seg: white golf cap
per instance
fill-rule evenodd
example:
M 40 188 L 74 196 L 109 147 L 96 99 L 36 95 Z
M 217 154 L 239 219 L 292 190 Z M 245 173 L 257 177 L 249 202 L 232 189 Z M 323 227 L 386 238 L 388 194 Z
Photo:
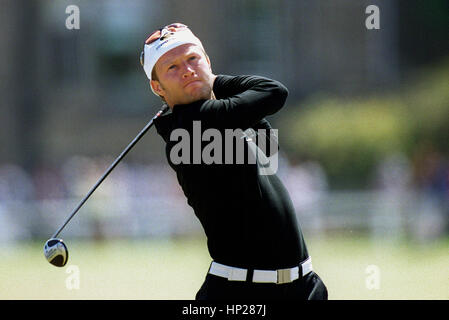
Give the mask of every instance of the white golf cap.
M 141 56 L 141 63 L 147 76 L 150 81 L 152 80 L 151 74 L 154 67 L 158 60 L 167 52 L 181 45 L 188 44 L 194 44 L 199 46 L 204 51 L 202 43 L 190 30 L 187 26 L 179 23 L 175 23 L 167 26 L 155 32 L 146 40 Z M 156 94 L 150 85 L 152 92 Z

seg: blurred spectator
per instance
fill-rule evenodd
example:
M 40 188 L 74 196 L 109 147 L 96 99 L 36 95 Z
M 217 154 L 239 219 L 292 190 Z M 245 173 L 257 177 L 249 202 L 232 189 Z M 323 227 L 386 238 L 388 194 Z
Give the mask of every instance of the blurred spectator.
M 370 217 L 370 221 L 373 234 L 376 240 L 380 239 L 399 240 L 403 233 L 404 222 L 405 218 L 401 215 L 407 211 L 406 205 L 409 200 L 411 176 L 411 170 L 408 158 L 403 153 L 396 153 L 387 157 L 379 163 L 375 175 L 375 191 L 377 189 L 375 211 Z
M 26 208 L 24 208 L 23 203 L 32 200 L 34 197 L 34 189 L 31 179 L 25 171 L 17 165 L 13 164 L 5 164 L 0 166 L 0 240 L 4 241 L 27 238 L 31 235 L 29 227 L 30 221 L 33 223 L 32 216 L 28 217 L 25 215 L 19 213 L 26 212 Z
M 402 191 L 410 187 L 411 179 L 411 169 L 409 161 L 404 154 L 397 153 L 387 157 L 379 163 L 376 174 L 375 181 L 375 188 L 389 192 Z
M 430 221 L 434 221 L 434 226 L 433 230 L 427 230 L 431 233 L 437 235 L 444 231 L 449 232 L 449 164 L 448 159 L 444 157 L 442 153 L 430 142 L 426 142 L 417 147 L 413 157 L 414 171 L 414 187 L 420 192 L 422 201 L 421 209 L 422 213 L 421 218 L 428 228 Z M 421 236 L 426 237 L 428 235 L 425 230 L 421 230 Z M 425 213 L 429 217 L 424 217 Z
M 414 171 L 415 185 L 424 192 L 435 196 L 442 199 L 449 197 L 449 181 L 448 177 L 449 171 L 449 164 L 447 159 L 429 142 L 418 147 L 414 157 Z
M 32 177 L 33 183 L 35 190 L 35 200 L 50 199 L 61 199 L 65 197 L 67 192 L 63 181 L 60 173 L 58 169 L 47 165 L 41 165 L 34 170 Z
M 29 176 L 22 168 L 15 164 L 5 164 L 0 167 L 0 202 L 11 200 L 17 200 L 21 201 L 30 200 L 34 198 L 35 192 L 32 181 Z
M 323 231 L 322 202 L 328 191 L 328 186 L 327 177 L 325 172 L 319 163 L 310 161 L 300 163 L 296 161 L 290 161 L 285 158 L 286 164 L 281 164 L 287 168 L 279 174 L 290 194 L 294 206 L 299 217 L 299 222 L 304 228 L 316 233 L 320 233 Z

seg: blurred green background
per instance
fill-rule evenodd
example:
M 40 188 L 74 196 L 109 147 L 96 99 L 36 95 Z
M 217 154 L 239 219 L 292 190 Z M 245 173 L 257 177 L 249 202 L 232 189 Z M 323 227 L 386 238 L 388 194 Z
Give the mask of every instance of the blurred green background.
M 159 109 L 161 102 L 152 94 L 138 58 L 145 38 L 155 29 L 172 22 L 185 22 L 202 41 L 216 74 L 257 74 L 276 79 L 287 85 L 290 94 L 283 110 L 268 119 L 278 130 L 281 148 L 278 174 L 290 194 L 316 270 L 328 287 L 330 299 L 449 299 L 449 36 L 449 2 L 445 0 L 425 1 L 386 0 L 360 1 L 303 0 L 183 1 L 170 0 L 102 1 L 73 0 L 50 1 L 3 0 L 0 4 L 0 104 L 0 299 L 193 299 L 204 278 L 210 262 L 202 229 L 188 205 L 172 171 L 166 164 L 163 141 L 151 130 L 104 182 L 62 233 L 70 253 L 68 266 L 58 269 L 45 262 L 42 247 L 119 153 Z M 379 7 L 380 29 L 368 30 L 366 25 L 368 5 Z M 77 5 L 80 15 L 80 29 L 67 29 L 68 5 Z M 78 269 L 79 290 L 70 284 Z

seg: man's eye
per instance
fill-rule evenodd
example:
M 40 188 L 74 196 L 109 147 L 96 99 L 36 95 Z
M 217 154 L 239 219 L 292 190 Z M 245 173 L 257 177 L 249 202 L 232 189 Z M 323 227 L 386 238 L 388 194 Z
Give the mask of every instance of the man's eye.
M 172 66 L 169 66 L 168 70 L 171 70 L 175 68 L 175 65 L 170 65 Z
M 196 56 L 193 56 L 188 59 L 191 61 L 193 60 L 196 59 Z

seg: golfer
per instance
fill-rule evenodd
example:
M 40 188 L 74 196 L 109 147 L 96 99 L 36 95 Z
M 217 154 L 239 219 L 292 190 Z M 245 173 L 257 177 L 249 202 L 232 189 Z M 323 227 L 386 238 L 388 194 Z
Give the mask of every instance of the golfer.
M 179 184 L 205 231 L 208 248 L 212 261 L 204 282 L 196 295 L 197 300 L 224 300 L 327 299 L 327 288 L 312 268 L 312 262 L 298 224 L 292 202 L 286 189 L 274 172 L 262 172 L 260 161 L 250 162 L 249 155 L 255 142 L 276 140 L 266 117 L 279 111 L 285 103 L 288 93 L 287 89 L 279 82 L 261 76 L 233 76 L 213 74 L 210 60 L 200 40 L 183 24 L 175 23 L 153 32 L 145 42 L 141 58 L 142 65 L 149 80 L 152 91 L 168 105 L 170 112 L 155 120 L 156 129 L 166 143 L 166 155 L 170 166 L 175 170 Z M 245 163 L 236 163 L 238 147 L 224 147 L 225 135 L 230 130 L 243 132 L 242 138 L 234 139 L 244 143 Z M 215 138 L 215 143 L 223 142 L 222 149 L 215 149 L 214 159 L 219 159 L 224 161 L 204 161 L 205 147 L 212 142 L 210 131 L 223 133 L 223 139 Z M 182 150 L 185 162 L 178 159 L 180 138 L 183 132 L 189 133 L 191 151 Z M 277 154 L 277 145 L 265 149 L 264 161 Z M 179 272 L 183 272 L 182 268 L 183 262 L 179 260 Z M 195 130 L 201 130 L 201 135 L 195 135 Z M 195 144 L 201 146 L 201 150 L 195 149 Z M 229 150 L 236 152 L 229 157 Z M 266 131 L 265 135 L 257 134 Z

